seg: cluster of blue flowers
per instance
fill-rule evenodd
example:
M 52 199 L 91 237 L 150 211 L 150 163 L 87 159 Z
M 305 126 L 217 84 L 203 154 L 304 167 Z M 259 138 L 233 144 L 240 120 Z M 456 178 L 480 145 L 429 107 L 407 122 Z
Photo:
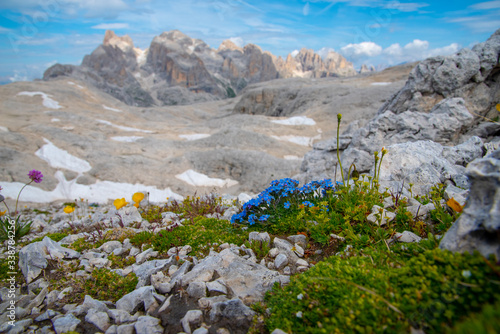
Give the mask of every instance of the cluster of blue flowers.
M 326 191 L 334 189 L 334 185 L 330 179 L 310 182 L 299 188 L 299 181 L 288 178 L 272 181 L 270 186 L 259 194 L 257 198 L 252 199 L 244 204 L 241 212 L 232 216 L 231 223 L 235 223 L 247 221 L 251 225 L 268 221 L 271 216 L 270 214 L 279 206 L 288 209 L 293 205 L 290 202 L 291 199 L 300 200 L 305 200 L 301 203 L 310 207 L 315 205 L 311 202 L 306 200 L 316 197 L 321 197 L 326 195 Z

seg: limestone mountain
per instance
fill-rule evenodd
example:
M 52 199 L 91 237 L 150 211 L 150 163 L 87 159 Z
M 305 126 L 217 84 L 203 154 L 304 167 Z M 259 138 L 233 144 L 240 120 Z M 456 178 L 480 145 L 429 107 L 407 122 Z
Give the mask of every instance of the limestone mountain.
M 113 31 L 107 30 L 103 42 L 90 55 L 86 55 L 79 66 L 57 64 L 47 69 L 43 76 L 43 80 L 51 80 L 63 77 L 70 77 L 81 80 L 111 95 L 129 105 L 143 107 L 167 105 L 182 105 L 234 97 L 248 85 L 280 78 L 301 77 L 313 78 L 356 75 L 353 65 L 340 55 L 331 51 L 324 60 L 312 50 L 303 49 L 293 58 L 290 54 L 285 61 L 253 44 L 248 44 L 242 48 L 227 40 L 222 42 L 218 49 L 214 49 L 201 40 L 192 38 L 176 30 L 162 33 L 154 38 L 148 49 L 144 50 L 135 47 L 131 38 L 127 35 L 119 37 Z

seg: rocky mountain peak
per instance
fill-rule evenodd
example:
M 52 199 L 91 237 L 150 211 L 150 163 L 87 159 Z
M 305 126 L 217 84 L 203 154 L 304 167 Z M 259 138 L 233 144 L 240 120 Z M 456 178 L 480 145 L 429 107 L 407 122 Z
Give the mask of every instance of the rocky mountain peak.
M 230 40 L 224 40 L 220 45 L 218 49 L 218 53 L 219 52 L 224 50 L 237 51 L 243 52 L 243 49 Z
M 373 65 L 372 64 L 369 68 L 366 64 L 362 64 L 362 65 L 359 72 L 360 74 L 365 73 L 369 73 L 374 72 L 376 71 Z
M 134 49 L 134 45 L 132 39 L 127 35 L 126 35 L 122 37 L 117 36 L 112 30 L 107 30 L 103 41 L 103 45 L 106 46 L 110 46 L 115 47 L 120 49 L 124 52 L 126 53 Z
M 254 44 L 248 44 L 242 48 L 230 40 L 223 41 L 217 49 L 213 49 L 202 40 L 192 38 L 178 30 L 164 32 L 154 38 L 146 51 L 135 48 L 132 39 L 127 35 L 120 37 L 109 29 L 105 34 L 103 43 L 90 54 L 85 56 L 80 66 L 55 64 L 44 73 L 44 80 L 51 80 L 61 76 L 75 77 L 88 83 L 130 105 L 145 107 L 156 105 L 191 104 L 196 102 L 211 101 L 235 96 L 250 84 L 281 78 L 298 77 L 315 78 L 356 75 L 352 64 L 339 55 L 333 55 L 324 62 L 319 55 L 312 50 L 304 48 L 294 57 L 289 55 L 285 62 L 281 57 L 277 57 Z

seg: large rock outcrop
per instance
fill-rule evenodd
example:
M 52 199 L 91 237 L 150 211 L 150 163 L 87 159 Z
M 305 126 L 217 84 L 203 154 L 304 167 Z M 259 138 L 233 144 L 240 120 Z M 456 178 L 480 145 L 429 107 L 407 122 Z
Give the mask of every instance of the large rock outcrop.
M 304 49 L 295 57 L 289 56 L 286 62 L 253 44 L 249 44 L 242 48 L 237 46 L 229 40 L 224 41 L 216 51 L 201 40 L 192 38 L 175 29 L 155 37 L 146 51 L 134 47 L 132 39 L 128 36 L 118 37 L 111 31 L 107 31 L 102 44 L 89 55 L 85 56 L 80 66 L 56 64 L 45 71 L 43 80 L 51 80 L 62 77 L 73 77 L 84 81 L 115 97 L 129 105 L 143 107 L 162 105 L 189 104 L 233 97 L 248 85 L 285 77 L 308 77 L 351 76 L 356 74 L 351 64 L 340 55 L 332 51 L 324 60 L 311 50 Z
M 477 44 L 471 49 L 463 49 L 451 56 L 440 56 L 429 58 L 419 63 L 412 71 L 404 88 L 400 91 L 380 109 L 378 113 L 383 113 L 389 110 L 397 114 L 410 110 L 428 112 L 438 102 L 446 98 L 461 97 L 466 101 L 466 106 L 472 112 L 484 116 L 494 118 L 496 114 L 495 106 L 500 99 L 500 80 L 498 80 L 500 73 L 500 28 L 485 42 Z
M 467 168 L 467 172 L 471 185 L 467 202 L 462 214 L 446 233 L 440 243 L 440 248 L 452 251 L 465 252 L 472 252 L 477 250 L 484 256 L 495 255 L 497 260 L 500 259 L 500 150 L 496 150 L 484 158 L 473 161 Z
M 425 140 L 448 146 L 460 144 L 475 136 L 482 142 L 487 143 L 492 140 L 497 141 L 500 134 L 500 127 L 497 123 L 485 122 L 482 116 L 494 117 L 498 115 L 495 107 L 500 98 L 499 74 L 500 42 L 500 29 L 485 42 L 477 45 L 471 50 L 464 49 L 451 56 L 430 58 L 421 62 L 412 70 L 404 87 L 381 107 L 376 116 L 363 127 L 358 129 L 350 128 L 340 136 L 341 160 L 346 173 L 353 162 L 359 172 L 369 172 L 373 165 L 373 153 L 385 146 Z M 318 178 L 333 177 L 336 163 L 337 138 L 333 138 L 316 144 L 313 151 L 306 154 L 299 178 L 305 182 Z M 464 184 L 463 177 L 451 177 L 455 172 L 449 173 L 450 168 L 437 168 L 437 180 Z M 462 158 L 447 156 L 453 165 L 462 165 L 461 158 L 466 159 L 467 152 Z M 428 180 L 421 180 L 423 184 Z

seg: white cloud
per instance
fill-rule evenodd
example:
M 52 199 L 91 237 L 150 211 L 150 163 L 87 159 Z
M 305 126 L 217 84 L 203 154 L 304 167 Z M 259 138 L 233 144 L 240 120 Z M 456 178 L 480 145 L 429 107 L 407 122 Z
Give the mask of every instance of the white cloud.
M 325 59 L 327 56 L 329 52 L 333 52 L 336 51 L 332 48 L 326 47 L 324 47 L 319 50 L 315 52 L 323 59 Z
M 2 27 L 0 25 L 0 34 L 5 34 L 11 32 L 12 30 L 8 28 Z
M 349 6 L 358 7 L 364 7 L 377 8 L 377 7 L 404 12 L 409 12 L 418 11 L 422 8 L 430 5 L 426 3 L 417 2 L 407 3 L 403 3 L 399 1 L 392 1 L 370 0 L 311 0 L 311 2 L 326 2 L 330 3 L 326 9 L 338 3 L 345 3 Z
M 242 38 L 240 37 L 232 37 L 228 39 L 235 44 L 235 45 L 239 47 L 243 47 L 244 46 L 244 42 Z
M 429 49 L 429 42 L 422 40 L 416 39 L 402 47 L 397 43 L 391 45 L 383 50 L 383 54 L 388 64 L 391 65 L 398 64 L 404 62 L 411 62 L 421 60 L 430 57 L 441 55 L 449 55 L 457 52 L 460 48 L 459 44 L 455 43 L 439 48 Z
M 471 29 L 476 32 L 488 32 L 492 33 L 497 30 L 500 25 L 500 20 L 498 16 L 492 15 L 483 15 L 481 16 L 465 17 L 461 17 L 449 20 L 449 22 L 459 23 Z
M 500 8 L 500 1 L 489 1 L 487 2 L 483 2 L 475 4 L 471 6 L 469 6 L 473 9 L 480 10 L 484 10 L 495 9 Z
M 310 7 L 309 3 L 305 3 L 307 4 L 303 7 L 303 15 L 306 16 L 308 15 L 310 11 Z
M 379 55 L 382 51 L 382 47 L 372 42 L 363 42 L 358 44 L 349 44 L 341 48 L 340 52 L 346 57 L 353 59 L 357 59 L 365 57 L 374 57 Z
M 104 24 L 100 24 L 90 27 L 93 29 L 112 30 L 122 29 L 126 29 L 129 28 L 129 24 L 127 23 L 102 23 Z

